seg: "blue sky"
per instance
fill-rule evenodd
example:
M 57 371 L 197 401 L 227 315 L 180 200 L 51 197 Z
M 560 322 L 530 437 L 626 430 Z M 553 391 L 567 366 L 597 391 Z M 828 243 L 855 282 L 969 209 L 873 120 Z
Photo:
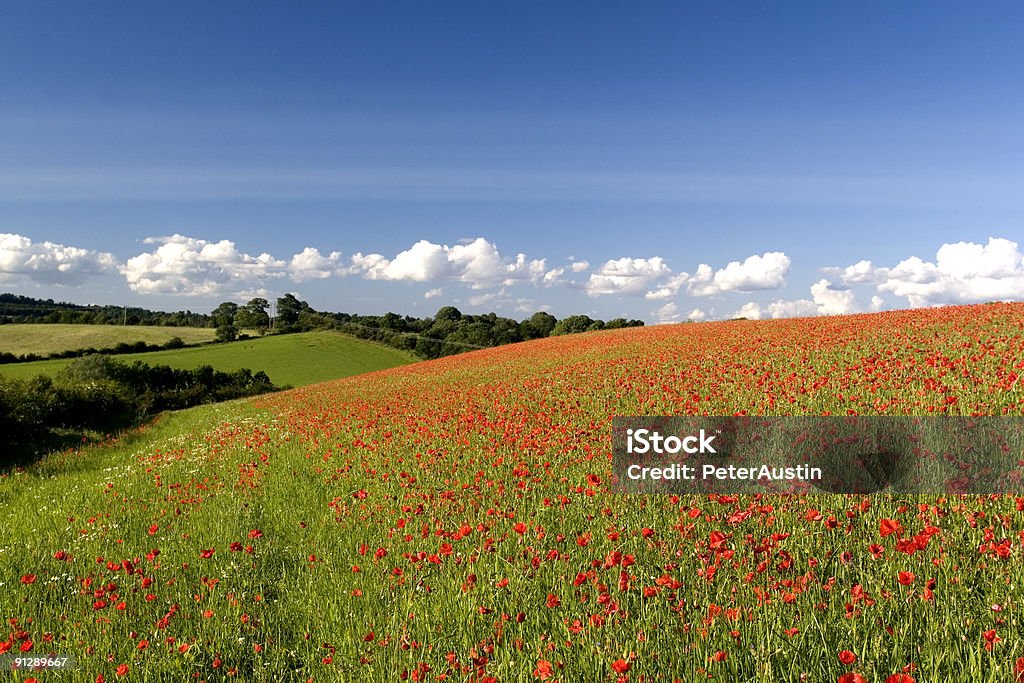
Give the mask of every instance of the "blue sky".
M 5 8 L 0 25 L 0 278 L 0 290 L 77 301 L 207 311 L 223 300 L 295 292 L 320 310 L 427 315 L 443 305 L 523 317 L 537 310 L 661 321 L 826 314 L 1024 297 L 1024 158 L 1024 44 L 1018 39 L 1024 11 L 1018 3 L 881 3 L 728 3 L 305 3 L 295 7 L 264 3 L 40 3 Z

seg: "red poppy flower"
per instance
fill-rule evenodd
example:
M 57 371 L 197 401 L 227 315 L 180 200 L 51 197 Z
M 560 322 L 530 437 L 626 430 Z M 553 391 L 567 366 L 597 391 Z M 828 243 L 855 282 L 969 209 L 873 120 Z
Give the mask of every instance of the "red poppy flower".
M 838 655 L 839 660 L 845 665 L 850 665 L 857 661 L 857 657 L 853 652 L 849 650 L 841 650 Z
M 904 673 L 899 673 L 891 675 L 886 679 L 885 683 L 916 683 L 915 679 L 908 674 Z
M 897 536 L 902 536 L 903 528 L 898 520 L 886 519 L 881 519 L 879 525 L 879 531 L 882 538 L 886 537 L 893 534 L 897 534 Z

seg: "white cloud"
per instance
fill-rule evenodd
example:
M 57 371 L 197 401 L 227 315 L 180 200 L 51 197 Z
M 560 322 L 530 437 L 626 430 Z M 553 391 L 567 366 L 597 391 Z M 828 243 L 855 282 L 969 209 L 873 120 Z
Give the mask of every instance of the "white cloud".
M 265 253 L 255 256 L 239 252 L 234 242 L 227 240 L 212 242 L 176 234 L 170 237 L 148 238 L 145 243 L 161 245 L 151 252 L 146 252 L 129 259 L 121 269 L 131 290 L 147 294 L 181 294 L 195 296 L 212 296 L 253 291 L 266 279 L 284 277 L 288 264 Z
M 862 260 L 837 272 L 838 275 L 842 281 L 847 284 L 855 284 L 877 282 L 879 269 L 875 268 L 870 260 Z
M 548 287 L 566 283 L 563 277 L 565 272 L 565 268 L 555 268 L 545 273 L 542 279 L 542 284 Z
M 700 264 L 693 276 L 687 278 L 687 290 L 689 294 L 696 296 L 705 296 L 715 294 L 720 291 L 714 283 L 714 278 L 715 274 L 713 268 L 707 264 Z
M 445 278 L 451 271 L 446 249 L 440 245 L 432 243 L 426 240 L 420 240 L 408 249 L 397 254 L 383 270 L 383 279 L 392 280 L 404 280 L 418 282 L 436 281 Z
M 695 321 L 701 321 L 707 319 L 707 313 L 703 310 L 699 308 L 695 308 L 687 314 L 687 319 Z
M 704 296 L 727 291 L 735 291 L 746 292 L 780 288 L 785 285 L 785 276 L 789 271 L 791 259 L 784 252 L 767 252 L 762 255 L 751 255 L 742 262 L 734 261 L 712 274 L 711 268 L 706 264 L 701 264 L 694 276 L 690 280 L 688 291 L 693 295 Z
M 681 318 L 679 311 L 678 305 L 672 302 L 670 302 L 652 311 L 656 319 L 654 324 L 668 324 L 680 322 Z
M 597 271 L 593 272 L 585 286 L 586 292 L 591 296 L 608 294 L 629 295 L 638 295 L 642 294 L 660 280 L 671 276 L 672 272 L 661 257 L 647 258 L 623 258 L 607 261 Z
M 892 268 L 874 267 L 870 262 L 862 261 L 841 271 L 844 282 L 876 282 L 878 292 L 887 292 L 906 299 L 910 307 L 975 303 L 994 300 L 1024 300 L 1024 257 L 1017 242 L 1002 238 L 989 238 L 985 245 L 968 242 L 945 243 L 937 251 L 935 261 L 927 261 L 917 256 L 908 257 Z
M 744 318 L 758 320 L 764 315 L 760 305 L 754 302 L 748 302 L 742 306 L 732 314 L 731 318 Z
M 764 306 L 754 302 L 749 302 L 733 313 L 731 317 L 743 317 L 751 319 L 807 317 L 821 315 L 841 315 L 859 311 L 853 292 L 847 289 L 837 289 L 827 280 L 821 279 L 810 287 L 812 299 L 802 299 L 790 300 L 778 299 Z
M 497 291 L 473 296 L 468 298 L 468 303 L 473 306 L 483 306 L 489 304 L 510 304 L 512 300 L 505 289 L 502 289 Z
M 288 269 L 292 280 L 299 282 L 310 279 L 322 279 L 345 273 L 341 265 L 341 252 L 332 252 L 327 256 L 323 256 L 317 248 L 307 247 L 301 252 L 292 256 Z
M 579 273 L 587 270 L 590 266 L 589 262 L 584 260 L 573 262 L 570 266 L 571 271 L 575 273 Z
M 427 299 L 435 298 L 444 294 L 444 288 L 435 288 L 431 289 L 424 293 L 424 298 Z
M 460 281 L 475 289 L 524 282 L 541 283 L 549 272 L 546 268 L 544 259 L 529 260 L 524 254 L 517 254 L 514 259 L 507 259 L 501 255 L 495 244 L 483 238 L 476 238 L 465 243 L 452 246 L 436 244 L 426 240 L 420 240 L 408 249 L 397 254 L 392 260 L 378 254 L 355 253 L 351 259 L 351 266 L 347 272 L 361 274 L 365 279 L 421 282 L 433 282 L 449 280 Z
M 885 304 L 885 301 L 879 296 L 876 295 L 872 297 L 870 304 L 870 310 L 874 312 L 881 311 Z
M 649 300 L 660 300 L 673 297 L 677 294 L 682 285 L 689 280 L 690 276 L 685 272 L 671 277 L 667 280 L 660 284 L 658 289 L 649 291 L 645 294 L 645 298 Z
M 854 293 L 851 289 L 835 289 L 828 280 L 822 279 L 811 286 L 811 292 L 814 303 L 817 307 L 817 312 L 822 315 L 843 315 L 859 311 Z
M 108 253 L 54 243 L 47 241 L 36 243 L 29 238 L 18 234 L 0 233 L 0 283 L 12 283 L 29 281 L 40 283 L 69 285 L 81 283 L 90 276 L 116 271 L 118 265 L 114 256 Z
M 799 299 L 797 300 L 778 300 L 774 301 L 768 305 L 767 312 L 772 318 L 781 318 L 804 317 L 813 316 L 819 314 L 819 309 L 815 302 L 805 299 Z
M 346 274 L 360 274 L 366 279 L 370 280 L 387 279 L 383 274 L 390 262 L 382 255 L 374 253 L 364 255 L 360 252 L 356 252 L 350 258 L 351 266 L 347 269 Z

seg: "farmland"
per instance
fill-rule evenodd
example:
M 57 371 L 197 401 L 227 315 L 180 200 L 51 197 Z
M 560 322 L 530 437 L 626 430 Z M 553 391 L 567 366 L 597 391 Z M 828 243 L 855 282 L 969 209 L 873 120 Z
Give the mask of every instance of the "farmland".
M 222 344 L 117 356 L 119 360 L 126 362 L 139 360 L 150 365 L 166 365 L 179 369 L 193 369 L 202 365 L 210 365 L 220 371 L 231 371 L 243 368 L 265 371 L 275 384 L 299 386 L 414 362 L 414 358 L 404 352 L 334 332 L 309 332 L 300 334 L 277 335 Z M 0 365 L 0 376 L 15 378 L 28 378 L 39 374 L 54 375 L 73 361 L 63 359 Z M 50 325 L 34 325 L 30 327 L 54 327 Z
M 18 355 L 32 353 L 43 356 L 52 353 L 88 348 L 102 349 L 111 348 L 120 343 L 144 342 L 155 345 L 164 344 L 175 336 L 190 344 L 213 341 L 215 332 L 212 328 L 59 324 L 9 324 L 0 326 L 0 351 Z
M 153 425 L 92 448 L 64 452 L 0 479 L 0 651 L 71 654 L 77 664 L 59 680 L 111 680 L 592 681 L 1009 681 L 1024 675 L 1024 497 L 955 496 L 632 496 L 610 492 L 610 425 L 613 414 L 1024 415 L 1024 304 L 999 304 L 817 319 L 689 324 L 556 337 L 404 366 L 255 399 L 166 414 Z

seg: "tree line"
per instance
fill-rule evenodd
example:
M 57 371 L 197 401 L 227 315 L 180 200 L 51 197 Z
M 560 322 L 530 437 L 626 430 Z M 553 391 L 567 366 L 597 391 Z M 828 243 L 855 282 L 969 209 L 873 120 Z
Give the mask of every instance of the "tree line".
M 476 315 L 464 314 L 453 306 L 443 306 L 433 317 L 415 318 L 390 312 L 383 315 L 364 315 L 316 311 L 306 302 L 289 293 L 277 299 L 273 308 L 266 298 L 256 297 L 244 304 L 224 301 L 208 315 L 182 311 L 169 313 L 110 306 L 83 306 L 39 300 L 11 294 L 0 294 L 0 324 L 12 322 L 118 324 L 170 326 L 215 327 L 217 341 L 231 341 L 248 334 L 282 334 L 319 330 L 335 330 L 404 350 L 426 360 L 477 349 L 552 336 L 598 330 L 643 326 L 643 320 L 619 318 L 607 321 L 576 314 L 559 320 L 547 312 L 539 312 L 521 321 L 491 313 Z

